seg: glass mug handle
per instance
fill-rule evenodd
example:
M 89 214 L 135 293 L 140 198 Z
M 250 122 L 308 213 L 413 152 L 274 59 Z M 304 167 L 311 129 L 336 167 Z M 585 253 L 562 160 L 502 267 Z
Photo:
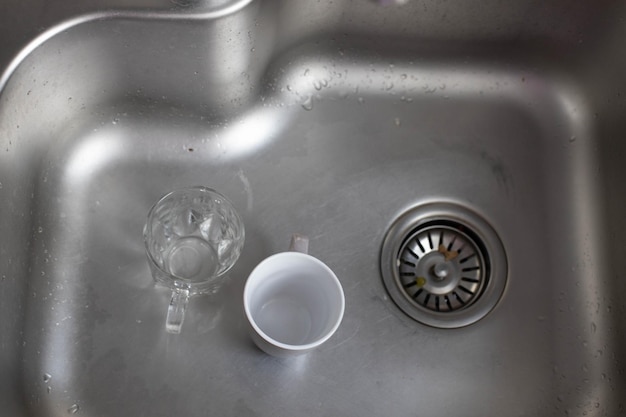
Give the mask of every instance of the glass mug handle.
M 166 323 L 166 332 L 174 334 L 179 334 L 181 330 L 189 300 L 189 289 L 185 288 L 178 288 L 173 290 L 167 312 Z

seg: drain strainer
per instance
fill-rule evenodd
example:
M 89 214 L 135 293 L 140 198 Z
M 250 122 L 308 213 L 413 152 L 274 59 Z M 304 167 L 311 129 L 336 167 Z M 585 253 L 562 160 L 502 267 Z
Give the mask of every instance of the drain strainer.
M 504 249 L 496 233 L 487 222 L 473 212 L 451 203 L 430 203 L 413 209 L 403 215 L 393 224 L 384 241 L 381 256 L 381 270 L 385 286 L 395 303 L 407 314 L 415 320 L 434 327 L 449 328 L 463 327 L 479 320 L 491 311 L 501 297 L 506 283 L 507 265 Z

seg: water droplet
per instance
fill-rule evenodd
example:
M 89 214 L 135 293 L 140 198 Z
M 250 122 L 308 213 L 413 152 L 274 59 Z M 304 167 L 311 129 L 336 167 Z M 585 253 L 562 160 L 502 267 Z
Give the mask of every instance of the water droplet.
M 401 125 L 401 121 L 399 117 L 395 117 L 397 118 L 394 118 L 394 123 L 396 126 L 400 126 Z
M 52 376 L 50 374 L 46 373 L 44 373 L 43 377 L 43 381 L 44 383 L 48 383 L 51 380 Z
M 41 233 L 43 232 L 43 227 L 39 226 L 41 227 L 38 227 L 38 232 Z
M 591 322 L 590 326 L 591 328 L 591 333 L 594 334 L 596 333 L 597 327 L 595 323 L 596 322 Z
M 290 85 L 289 85 L 286 86 L 287 91 L 290 91 L 291 93 L 292 89 Z
M 47 394 L 50 394 L 52 389 L 52 388 L 51 386 L 47 386 L 46 391 Z
M 305 110 L 309 111 L 313 109 L 314 105 L 312 96 L 309 96 L 302 102 L 301 107 Z
M 67 412 L 70 414 L 74 414 L 78 413 L 79 409 L 80 409 L 78 405 L 76 404 L 74 404 L 68 408 Z
M 320 81 L 315 81 L 313 84 L 314 88 L 319 91 L 320 89 L 321 91 L 322 86 Z
M 394 88 L 394 84 L 392 82 L 390 83 L 386 86 L 385 85 L 385 90 L 388 91 L 392 90 Z
M 572 143 L 576 141 L 576 136 L 572 136 L 569 138 L 569 142 Z
M 358 99 L 357 99 L 359 103 L 363 104 L 365 100 L 364 99 L 363 97 L 358 97 Z

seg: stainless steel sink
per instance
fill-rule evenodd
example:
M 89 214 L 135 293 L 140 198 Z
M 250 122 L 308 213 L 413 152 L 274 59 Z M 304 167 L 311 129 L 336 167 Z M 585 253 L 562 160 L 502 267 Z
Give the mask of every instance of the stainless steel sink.
M 371 0 L 197 1 L 134 0 L 66 1 L 59 10 L 43 0 L 9 1 L 0 7 L 0 202 L 0 416 L 282 416 L 305 415 L 352 416 L 625 416 L 626 298 L 626 185 L 626 54 L 626 7 L 619 2 L 517 1 L 410 1 L 405 4 Z M 501 243 L 507 266 L 497 270 L 505 289 L 485 316 L 470 324 L 444 329 L 415 320 L 401 309 L 383 282 L 382 247 L 388 232 L 405 214 L 431 204 L 454 205 L 488 225 Z M 215 296 L 193 298 L 180 336 L 163 331 L 168 291 L 154 286 L 144 254 L 142 229 L 147 211 L 160 195 L 178 186 L 207 185 L 230 197 L 245 220 L 247 244 L 225 287 Z M 247 333 L 241 294 L 246 277 L 262 258 L 286 248 L 294 231 L 310 237 L 310 252 L 334 269 L 346 292 L 344 323 L 329 342 L 306 356 L 281 360 L 265 355 L 253 345 Z

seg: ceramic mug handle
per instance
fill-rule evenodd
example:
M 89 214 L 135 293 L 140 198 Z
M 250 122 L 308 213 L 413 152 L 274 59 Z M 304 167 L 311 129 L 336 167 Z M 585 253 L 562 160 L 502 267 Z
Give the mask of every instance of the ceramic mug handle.
M 309 239 L 306 236 L 298 234 L 293 234 L 291 238 L 290 246 L 289 247 L 289 251 L 296 252 L 305 253 L 303 254 L 308 254 Z

